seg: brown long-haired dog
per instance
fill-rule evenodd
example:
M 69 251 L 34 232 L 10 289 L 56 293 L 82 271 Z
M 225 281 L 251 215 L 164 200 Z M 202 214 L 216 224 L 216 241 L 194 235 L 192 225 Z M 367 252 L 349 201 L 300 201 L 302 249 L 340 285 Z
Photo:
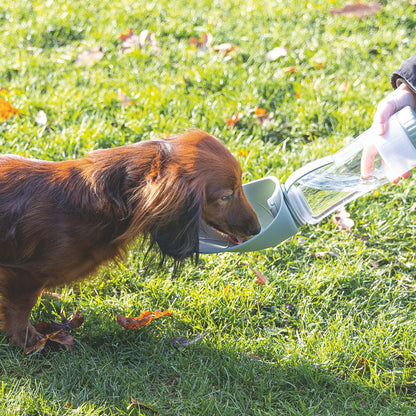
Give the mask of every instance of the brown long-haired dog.
M 147 141 L 116 148 L 94 151 L 84 158 L 70 161 L 56 162 L 33 160 L 11 155 L 0 156 L 0 315 L 2 327 L 17 345 L 33 345 L 41 336 L 29 322 L 30 313 L 42 289 L 62 285 L 92 274 L 98 266 L 121 255 L 136 237 L 140 237 L 159 249 L 162 255 L 179 261 L 198 253 L 198 231 L 201 219 L 238 243 L 259 232 L 260 228 L 256 215 L 245 197 L 241 182 L 241 169 L 237 161 L 219 140 L 202 131 L 193 131 L 164 139 Z

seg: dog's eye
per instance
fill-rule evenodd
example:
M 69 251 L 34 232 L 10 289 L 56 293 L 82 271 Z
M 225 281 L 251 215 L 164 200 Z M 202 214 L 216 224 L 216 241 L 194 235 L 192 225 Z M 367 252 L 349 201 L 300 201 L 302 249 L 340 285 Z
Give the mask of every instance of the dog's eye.
M 231 194 L 223 196 L 221 198 L 222 201 L 228 201 L 232 199 L 234 195 L 234 193 L 231 193 Z

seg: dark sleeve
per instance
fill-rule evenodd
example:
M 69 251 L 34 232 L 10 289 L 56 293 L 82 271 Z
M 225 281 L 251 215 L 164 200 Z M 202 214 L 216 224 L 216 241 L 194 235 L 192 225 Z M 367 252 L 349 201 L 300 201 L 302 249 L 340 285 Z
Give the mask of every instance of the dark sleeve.
M 391 85 L 395 90 L 400 84 L 405 83 L 416 93 L 416 54 L 413 54 L 410 58 L 403 62 L 399 69 L 394 72 L 391 77 Z

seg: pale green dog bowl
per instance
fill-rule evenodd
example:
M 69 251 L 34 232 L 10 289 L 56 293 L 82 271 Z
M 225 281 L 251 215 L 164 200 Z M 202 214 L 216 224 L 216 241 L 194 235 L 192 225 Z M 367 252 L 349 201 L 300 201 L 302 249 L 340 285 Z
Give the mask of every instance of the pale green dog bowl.
M 298 232 L 298 228 L 286 204 L 282 188 L 277 178 L 270 176 L 245 184 L 243 187 L 248 200 L 256 213 L 261 226 L 261 232 L 250 239 L 239 245 L 233 245 L 227 238 L 204 223 L 201 226 L 199 234 L 199 253 L 238 252 L 256 251 L 275 246 Z

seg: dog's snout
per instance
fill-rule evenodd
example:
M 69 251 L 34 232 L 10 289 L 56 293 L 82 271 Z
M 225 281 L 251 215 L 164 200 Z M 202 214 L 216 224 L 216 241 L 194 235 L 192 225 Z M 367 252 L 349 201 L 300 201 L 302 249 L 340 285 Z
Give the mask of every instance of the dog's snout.
M 259 234 L 261 231 L 261 226 L 259 225 L 257 225 L 250 230 L 250 235 L 254 236 L 255 235 Z

